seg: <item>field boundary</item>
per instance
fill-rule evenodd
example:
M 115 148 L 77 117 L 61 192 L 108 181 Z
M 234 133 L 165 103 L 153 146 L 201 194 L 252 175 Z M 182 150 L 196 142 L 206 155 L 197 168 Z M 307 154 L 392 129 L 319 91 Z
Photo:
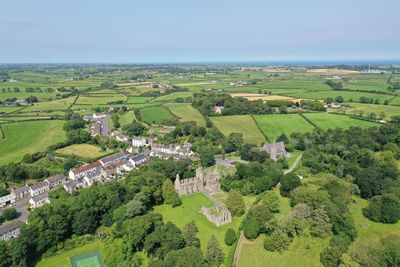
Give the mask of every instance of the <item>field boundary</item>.
M 317 129 L 322 129 L 319 127 L 313 122 L 301 113 L 298 113 L 299 115 L 300 116 L 310 124 Z
M 265 138 L 267 142 L 271 143 L 271 141 L 267 136 L 262 130 L 259 124 L 258 124 L 256 119 L 255 119 L 253 114 L 250 115 L 252 119 L 255 123 L 258 129 L 264 137 Z

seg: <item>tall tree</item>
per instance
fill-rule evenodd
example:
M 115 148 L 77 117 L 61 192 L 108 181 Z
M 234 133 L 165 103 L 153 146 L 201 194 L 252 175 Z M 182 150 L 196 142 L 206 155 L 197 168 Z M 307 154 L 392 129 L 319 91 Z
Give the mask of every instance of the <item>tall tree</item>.
M 200 241 L 198 237 L 195 235 L 198 233 L 198 229 L 194 221 L 192 221 L 188 223 L 183 227 L 182 233 L 185 243 L 186 246 L 200 247 Z
M 207 244 L 207 250 L 205 256 L 205 257 L 210 265 L 213 266 L 218 266 L 222 264 L 224 262 L 225 256 L 218 242 L 218 241 L 214 235 L 213 234 Z
M 171 180 L 170 179 L 166 179 L 163 184 L 162 189 L 162 196 L 164 200 L 165 203 L 170 204 L 175 207 L 181 204 L 181 201 L 177 193 Z

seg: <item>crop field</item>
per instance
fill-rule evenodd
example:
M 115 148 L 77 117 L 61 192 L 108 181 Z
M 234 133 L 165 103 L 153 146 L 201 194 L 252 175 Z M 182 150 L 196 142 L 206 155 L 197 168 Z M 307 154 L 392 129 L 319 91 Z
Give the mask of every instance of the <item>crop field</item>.
M 75 155 L 83 158 L 94 159 L 105 155 L 109 153 L 108 152 L 101 150 L 101 148 L 97 146 L 89 144 L 75 144 L 56 150 L 56 152 L 57 152 L 64 155 Z
M 119 122 L 121 125 L 121 127 L 125 125 L 130 124 L 134 121 L 136 120 L 136 118 L 133 110 L 131 110 L 122 115 L 119 115 Z
M 231 133 L 235 132 L 236 133 L 242 133 L 243 135 L 244 142 L 260 145 L 265 142 L 266 142 L 265 138 L 258 128 L 252 117 L 249 115 L 236 115 L 234 116 L 228 116 L 212 117 L 211 119 L 213 123 L 223 134 L 227 136 Z
M 353 115 L 359 111 L 363 111 L 364 112 L 364 116 L 372 112 L 376 114 L 378 118 L 382 117 L 379 115 L 383 112 L 385 116 L 384 119 L 390 121 L 391 116 L 400 115 L 400 107 L 388 105 L 376 105 L 370 104 L 352 103 L 348 103 L 349 107 L 342 107 L 341 110 L 346 112 L 346 114 Z
M 347 129 L 353 126 L 364 127 L 368 127 L 379 126 L 379 124 L 373 122 L 362 120 L 356 119 L 343 115 L 332 114 L 324 113 L 309 113 L 303 115 L 307 118 L 318 127 L 324 130 L 330 129 L 337 128 Z
M 154 98 L 152 97 L 134 97 L 130 96 L 128 99 L 127 104 L 139 104 L 148 102 Z
M 345 102 L 360 102 L 360 97 L 363 97 L 362 96 L 374 99 L 378 99 L 381 104 L 385 100 L 389 100 L 394 96 L 390 95 L 371 93 L 360 92 L 342 91 L 338 91 L 332 90 L 330 91 L 314 91 L 299 93 L 288 93 L 284 94 L 286 95 L 299 98 L 312 99 L 319 100 L 323 100 L 329 97 L 334 98 L 338 96 L 342 96 L 344 98 Z
M 207 219 L 200 211 L 201 207 L 211 206 L 212 202 L 204 195 L 200 193 L 196 193 L 189 196 L 182 197 L 182 205 L 174 208 L 170 205 L 164 204 L 155 207 L 154 212 L 162 214 L 165 223 L 171 221 L 181 229 L 190 221 L 194 221 L 199 230 L 197 235 L 200 240 L 202 250 L 205 251 L 207 243 L 213 233 L 215 235 L 226 256 L 228 255 L 230 248 L 229 246 L 225 245 L 224 240 L 225 233 L 228 228 L 238 229 L 240 223 L 243 217 L 234 217 L 231 223 L 218 227 Z
M 126 101 L 127 99 L 127 97 L 123 95 L 119 94 L 114 94 L 116 95 L 106 95 L 86 96 L 79 96 L 78 100 L 77 100 L 76 104 L 90 105 L 104 105 L 110 102 L 119 101 Z
M 260 128 L 272 143 L 280 134 L 285 133 L 289 138 L 292 133 L 297 132 L 303 133 L 307 132 L 311 132 L 315 127 L 308 122 L 304 118 L 297 114 L 273 114 L 271 115 L 253 115 L 256 121 Z
M 194 94 L 191 92 L 178 92 L 170 94 L 162 96 L 161 96 L 153 100 L 153 101 L 157 102 L 172 101 L 176 99 L 177 98 L 184 98 L 192 96 Z
M 201 126 L 205 126 L 206 123 L 204 118 L 202 114 L 196 109 L 191 106 L 191 104 L 180 104 L 170 103 L 165 105 L 174 115 L 180 118 L 180 121 L 192 121 L 196 122 L 197 125 Z
M 9 162 L 21 160 L 26 153 L 34 153 L 39 151 L 43 151 L 49 146 L 65 140 L 65 133 L 62 128 L 64 121 L 50 120 L 44 121 L 34 121 L 3 124 L 2 127 L 6 138 L 0 141 L 0 164 L 10 163 Z
M 172 114 L 168 109 L 163 106 L 151 106 L 153 107 L 148 107 L 140 109 L 140 113 L 142 117 L 142 120 L 150 124 L 160 124 L 167 120 L 175 118 Z

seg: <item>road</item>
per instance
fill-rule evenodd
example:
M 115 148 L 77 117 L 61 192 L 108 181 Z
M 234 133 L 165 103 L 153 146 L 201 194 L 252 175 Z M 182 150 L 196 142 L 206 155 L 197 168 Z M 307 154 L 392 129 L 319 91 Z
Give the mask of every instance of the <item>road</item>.
M 287 174 L 293 172 L 294 170 L 298 165 L 298 164 L 300 161 L 302 157 L 302 154 L 300 154 L 293 163 L 291 167 L 283 172 L 285 173 L 283 174 Z

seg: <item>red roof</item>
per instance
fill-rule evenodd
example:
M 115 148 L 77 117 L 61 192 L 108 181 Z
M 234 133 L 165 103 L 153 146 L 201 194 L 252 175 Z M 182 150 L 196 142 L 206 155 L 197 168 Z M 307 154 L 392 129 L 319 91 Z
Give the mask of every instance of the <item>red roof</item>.
M 91 169 L 101 167 L 101 166 L 100 162 L 97 161 L 89 164 L 87 164 L 78 168 L 72 169 L 71 171 L 76 174 L 77 173 L 79 173 L 87 171 Z

